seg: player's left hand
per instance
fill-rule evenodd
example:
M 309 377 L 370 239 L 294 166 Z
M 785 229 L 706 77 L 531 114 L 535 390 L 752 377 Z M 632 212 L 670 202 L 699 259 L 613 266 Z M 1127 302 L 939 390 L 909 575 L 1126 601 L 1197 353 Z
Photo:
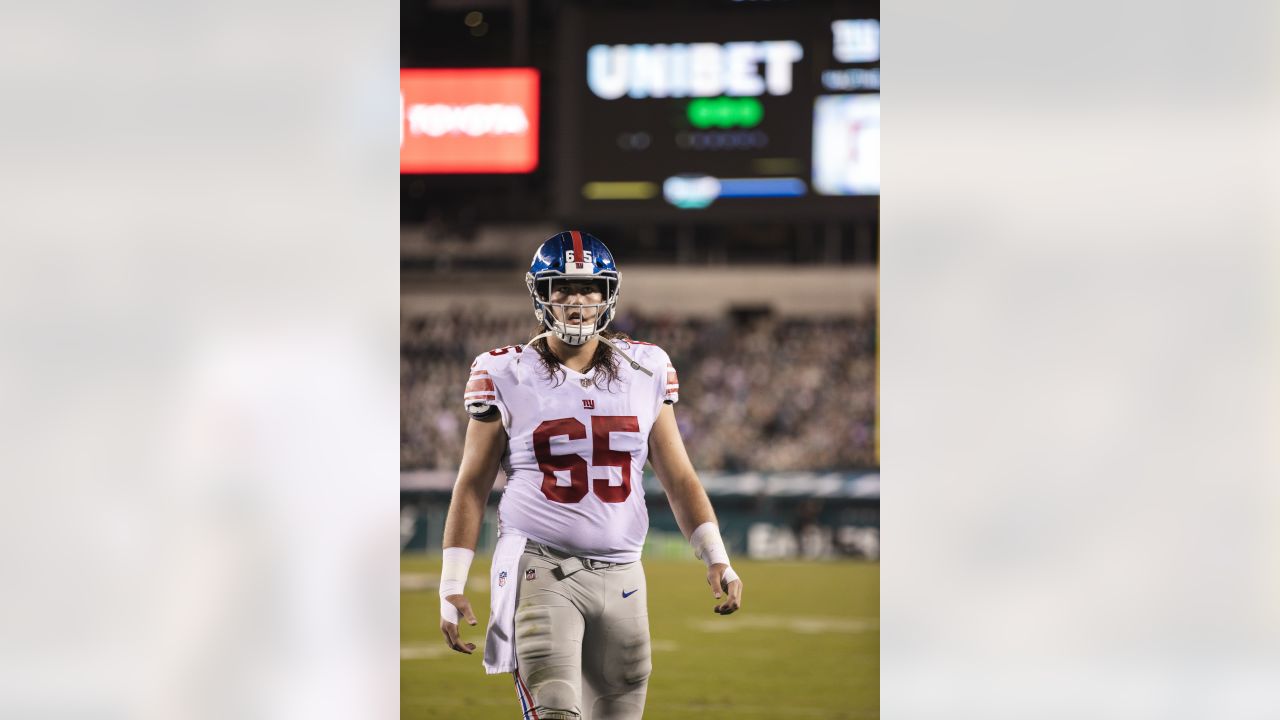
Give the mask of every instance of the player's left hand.
M 736 576 L 736 572 L 730 575 L 733 579 L 726 582 L 725 577 L 726 571 L 730 570 L 729 565 L 721 563 L 711 565 L 707 573 L 707 581 L 716 599 L 723 598 L 723 602 L 715 606 L 714 610 L 717 614 L 728 615 L 740 609 L 743 586 L 741 579 Z

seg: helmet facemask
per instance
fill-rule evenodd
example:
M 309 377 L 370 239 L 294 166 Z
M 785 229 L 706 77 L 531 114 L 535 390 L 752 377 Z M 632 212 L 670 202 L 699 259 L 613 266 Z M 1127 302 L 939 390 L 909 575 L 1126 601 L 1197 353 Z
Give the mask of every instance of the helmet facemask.
M 584 344 L 607 327 L 613 317 L 618 295 L 619 278 L 603 275 L 586 278 L 549 273 L 538 277 L 527 275 L 526 282 L 534 302 L 535 315 L 540 324 L 568 345 L 578 346 Z M 557 281 L 570 282 L 580 282 L 585 280 L 598 284 L 603 300 L 598 303 L 569 302 L 559 303 L 551 301 L 553 284 Z M 581 318 L 581 322 L 571 318 L 575 313 Z

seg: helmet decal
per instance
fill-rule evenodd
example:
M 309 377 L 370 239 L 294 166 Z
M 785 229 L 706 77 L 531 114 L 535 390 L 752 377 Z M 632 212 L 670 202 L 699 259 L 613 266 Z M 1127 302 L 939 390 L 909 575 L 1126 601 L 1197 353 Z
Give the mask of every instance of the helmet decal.
M 581 236 L 580 231 L 569 231 L 574 246 L 567 256 L 567 263 L 573 263 L 576 270 L 583 270 L 586 259 L 586 255 Z

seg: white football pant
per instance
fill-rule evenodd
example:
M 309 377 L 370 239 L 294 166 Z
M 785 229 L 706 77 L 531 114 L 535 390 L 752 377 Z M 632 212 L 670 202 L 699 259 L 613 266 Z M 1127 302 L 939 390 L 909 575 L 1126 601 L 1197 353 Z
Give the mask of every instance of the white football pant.
M 515 640 L 518 665 L 515 679 L 525 720 L 636 720 L 643 716 L 651 659 L 645 577 L 640 563 L 611 564 L 577 558 L 530 540 L 521 559 L 519 575 L 520 589 L 515 618 Z

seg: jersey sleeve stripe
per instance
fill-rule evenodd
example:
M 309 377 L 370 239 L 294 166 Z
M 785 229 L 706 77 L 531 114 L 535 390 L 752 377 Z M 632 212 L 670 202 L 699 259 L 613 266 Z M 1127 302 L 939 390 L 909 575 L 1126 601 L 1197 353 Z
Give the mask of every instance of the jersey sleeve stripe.
M 488 391 L 493 392 L 496 390 L 492 380 L 485 378 L 477 378 L 470 381 L 466 387 L 466 392 L 482 391 Z

